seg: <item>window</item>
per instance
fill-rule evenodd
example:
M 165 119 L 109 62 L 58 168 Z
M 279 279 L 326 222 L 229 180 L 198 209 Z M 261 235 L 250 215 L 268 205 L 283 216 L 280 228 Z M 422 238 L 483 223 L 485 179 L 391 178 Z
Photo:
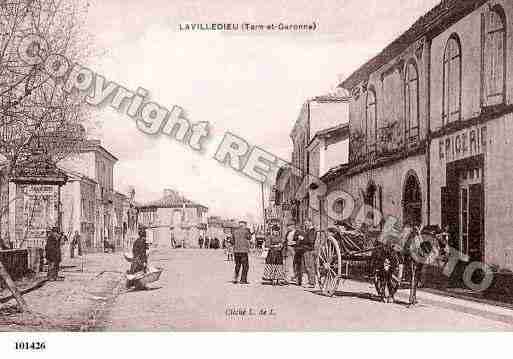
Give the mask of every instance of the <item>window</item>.
M 372 153 L 376 151 L 377 127 L 377 111 L 376 96 L 374 90 L 369 90 L 367 94 L 366 113 L 366 137 L 367 153 Z
M 446 46 L 443 63 L 443 112 L 442 116 L 444 125 L 459 120 L 461 115 L 461 49 L 459 40 L 457 36 L 453 35 L 448 41 Z
M 504 103 L 505 99 L 505 75 L 506 53 L 505 49 L 506 45 L 506 30 L 504 13 L 500 7 L 496 7 L 495 9 L 483 15 L 482 20 L 483 26 L 483 70 L 482 68 L 483 80 L 482 86 L 483 96 L 482 101 L 484 106 L 494 105 Z
M 419 98 L 418 89 L 419 89 L 418 72 L 415 63 L 409 63 L 406 68 L 405 81 L 405 99 L 406 111 L 405 118 L 406 122 L 405 131 L 407 144 L 409 144 L 417 142 L 419 138 L 419 109 L 418 102 Z

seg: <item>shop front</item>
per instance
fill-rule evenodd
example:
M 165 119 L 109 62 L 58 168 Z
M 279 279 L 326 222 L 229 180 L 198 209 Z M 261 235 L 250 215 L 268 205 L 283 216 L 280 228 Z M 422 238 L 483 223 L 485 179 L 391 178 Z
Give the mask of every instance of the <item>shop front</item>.
M 449 232 L 449 245 L 469 257 L 469 262 L 486 262 L 485 233 L 485 159 L 487 139 L 487 125 L 481 125 L 467 128 L 439 138 L 433 142 L 432 153 L 431 179 L 432 187 L 432 220 L 440 219 L 441 226 Z

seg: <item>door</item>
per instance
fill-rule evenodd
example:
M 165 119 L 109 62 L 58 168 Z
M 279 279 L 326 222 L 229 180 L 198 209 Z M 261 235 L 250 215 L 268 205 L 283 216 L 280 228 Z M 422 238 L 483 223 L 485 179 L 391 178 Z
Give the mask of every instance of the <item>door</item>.
M 484 197 L 482 181 L 482 168 L 474 167 L 460 170 L 459 183 L 459 242 L 461 251 L 470 257 L 470 261 L 482 261 L 484 256 L 484 233 L 483 229 L 484 207 Z
M 422 196 L 419 182 L 416 175 L 410 174 L 407 179 L 405 185 L 403 192 L 403 220 L 404 224 L 415 226 L 421 226 L 422 222 Z

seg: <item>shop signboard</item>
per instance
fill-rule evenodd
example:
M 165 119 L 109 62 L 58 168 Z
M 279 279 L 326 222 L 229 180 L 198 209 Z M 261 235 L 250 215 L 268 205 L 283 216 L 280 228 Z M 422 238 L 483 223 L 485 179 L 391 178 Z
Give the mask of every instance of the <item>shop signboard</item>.
M 46 231 L 57 224 L 58 218 L 57 206 L 58 202 L 58 186 L 52 185 L 19 185 L 19 197 L 23 205 L 18 208 L 22 208 L 22 216 L 16 224 L 17 230 L 16 232 L 21 234 L 22 238 L 16 238 L 19 240 L 41 244 L 46 237 Z
M 461 130 L 449 135 L 439 138 L 439 154 L 438 158 L 441 163 L 448 163 L 463 159 L 482 154 L 486 152 L 487 133 L 487 129 L 485 125 L 478 126 L 474 126 Z

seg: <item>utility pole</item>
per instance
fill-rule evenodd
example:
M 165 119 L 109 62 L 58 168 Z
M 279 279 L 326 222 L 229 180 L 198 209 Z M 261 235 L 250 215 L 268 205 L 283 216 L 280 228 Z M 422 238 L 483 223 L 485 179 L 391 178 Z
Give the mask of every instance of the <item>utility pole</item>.
M 264 184 L 265 183 L 261 182 L 261 198 L 262 202 L 263 220 L 263 230 L 265 236 L 266 230 L 266 217 L 265 213 L 264 198 Z

